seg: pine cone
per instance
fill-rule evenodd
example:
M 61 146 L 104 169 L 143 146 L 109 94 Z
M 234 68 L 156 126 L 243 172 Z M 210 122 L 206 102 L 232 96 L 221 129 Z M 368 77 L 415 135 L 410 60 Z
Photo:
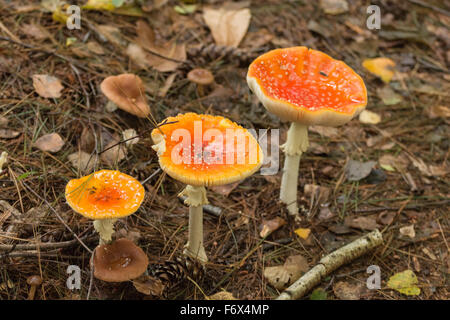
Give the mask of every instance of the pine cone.
M 149 268 L 149 273 L 153 276 L 159 279 L 163 282 L 166 283 L 169 287 L 187 279 L 189 277 L 197 280 L 202 278 L 204 274 L 204 269 L 202 265 L 198 262 L 188 257 L 182 258 L 176 257 L 174 261 L 167 261 L 163 263 L 159 264 L 151 265 Z

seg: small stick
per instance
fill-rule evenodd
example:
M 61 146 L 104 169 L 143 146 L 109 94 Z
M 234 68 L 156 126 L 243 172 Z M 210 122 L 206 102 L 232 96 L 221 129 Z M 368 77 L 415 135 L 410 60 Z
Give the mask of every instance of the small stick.
M 222 213 L 222 208 L 218 207 L 208 204 L 204 205 L 203 206 L 204 213 L 205 212 L 215 216 L 216 217 L 220 217 Z M 179 196 L 178 198 L 183 204 L 187 197 L 185 196 Z
M 343 265 L 359 257 L 379 245 L 383 242 L 382 234 L 377 229 L 335 251 L 321 259 L 319 263 L 305 274 L 277 297 L 276 300 L 292 300 L 299 299 L 302 297 L 318 284 L 328 275 Z
M 37 244 L 31 243 L 33 244 L 14 244 L 10 245 L 6 244 L 0 244 L 0 250 L 5 250 L 7 251 L 16 249 L 19 250 L 35 250 L 38 246 L 40 250 L 47 249 L 56 249 L 69 247 L 77 243 L 78 241 L 79 240 L 75 239 L 67 241 L 59 242 L 41 243 Z M 86 236 L 79 239 L 83 240 L 83 241 L 87 239 L 87 236 Z

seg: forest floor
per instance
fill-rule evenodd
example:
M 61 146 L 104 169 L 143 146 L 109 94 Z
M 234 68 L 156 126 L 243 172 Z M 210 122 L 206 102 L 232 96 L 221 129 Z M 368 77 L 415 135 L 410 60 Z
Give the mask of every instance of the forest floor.
M 450 6 L 440 1 L 348 1 L 348 11 L 338 15 L 326 14 L 319 1 L 282 1 L 270 0 L 238 2 L 238 8 L 250 8 L 250 26 L 237 50 L 217 46 L 203 17 L 203 3 L 184 8 L 180 1 L 143 1 L 137 17 L 106 11 L 81 10 L 81 29 L 70 30 L 37 1 L 0 1 L 0 150 L 9 154 L 0 176 L 0 262 L 0 299 L 26 299 L 30 288 L 26 281 L 30 275 L 41 275 L 43 282 L 36 292 L 36 299 L 85 299 L 89 291 L 90 299 L 161 299 L 137 291 L 131 282 L 108 284 L 90 277 L 90 252 L 73 237 L 77 234 L 88 248 L 94 249 L 98 240 L 91 221 L 74 212 L 65 201 L 64 190 L 68 181 L 86 174 L 72 158 L 83 151 L 94 157 L 107 147 L 120 141 L 124 130 L 132 128 L 140 135 L 139 141 L 128 147 L 114 148 L 91 169 L 117 169 L 145 182 L 146 196 L 139 212 L 116 223 L 116 237 L 132 237 L 155 264 L 181 257 L 187 239 L 188 209 L 176 196 L 185 186 L 161 172 L 149 133 L 155 122 L 135 117 L 121 110 L 107 111 L 107 100 L 98 87 L 105 77 L 125 73 L 135 73 L 143 80 L 153 117 L 157 122 L 179 113 L 194 112 L 224 116 L 249 129 L 280 129 L 280 141 L 285 141 L 288 125 L 266 111 L 247 87 L 246 74 L 249 63 L 261 53 L 277 48 L 301 45 L 322 51 L 346 63 L 364 79 L 368 93 L 367 109 L 379 115 L 382 121 L 364 124 L 357 118 L 338 128 L 311 127 L 309 132 L 310 147 L 301 159 L 298 198 L 301 220 L 293 219 L 278 199 L 284 155 L 280 152 L 279 174 L 267 176 L 258 173 L 236 185 L 208 189 L 209 204 L 221 209 L 220 216 L 204 212 L 205 249 L 210 260 L 200 278 L 189 277 L 169 285 L 163 297 L 169 299 L 199 299 L 225 289 L 239 299 L 274 299 L 281 293 L 264 278 L 264 268 L 283 264 L 289 256 L 302 255 L 310 269 L 326 254 L 377 228 L 382 232 L 384 241 L 377 249 L 336 270 L 320 284 L 323 299 L 346 299 L 351 290 L 360 299 L 449 299 L 450 252 L 448 247 L 450 202 L 449 163 L 449 122 Z M 156 57 L 147 51 L 144 62 L 129 55 L 129 44 L 138 42 L 143 27 L 136 22 L 144 20 L 153 32 L 148 37 L 161 54 L 183 62 Z M 390 276 L 411 269 L 417 277 L 420 294 L 408 296 L 387 287 Z M 362 66 L 363 60 L 384 56 L 395 61 L 395 76 L 386 84 Z M 63 86 L 60 98 L 44 98 L 33 85 L 33 76 L 38 74 L 55 76 Z M 203 94 L 185 76 L 195 66 L 208 69 L 215 75 L 215 84 L 206 88 Z M 371 3 L 381 7 L 381 30 L 369 30 L 366 26 L 367 8 Z M 82 269 L 81 290 L 69 290 L 66 285 L 68 265 L 77 265 Z M 375 264 L 381 269 L 381 290 L 366 289 L 367 268 Z M 36 145 L 37 138 L 56 132 L 65 142 L 54 151 Z M 277 216 L 283 220 L 266 238 L 260 235 L 262 227 Z M 60 248 L 39 248 L 46 243 L 59 243 L 72 241 Z M 310 235 L 302 238 L 295 231 L 300 228 Z M 71 1 L 81 5 L 86 1 Z

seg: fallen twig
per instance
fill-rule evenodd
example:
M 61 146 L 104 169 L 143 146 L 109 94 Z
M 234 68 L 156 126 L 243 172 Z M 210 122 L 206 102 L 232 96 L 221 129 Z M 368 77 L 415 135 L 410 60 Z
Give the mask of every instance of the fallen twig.
M 291 300 L 300 299 L 323 279 L 328 275 L 343 265 L 359 257 L 379 245 L 383 242 L 382 234 L 378 230 L 374 230 L 366 235 L 350 243 L 326 256 L 319 261 L 319 263 L 305 274 L 279 295 L 276 300 Z
M 205 213 L 208 213 L 213 215 L 217 217 L 220 217 L 222 213 L 222 208 L 207 204 L 202 206 Z M 187 197 L 185 196 L 179 196 L 178 198 L 183 204 Z

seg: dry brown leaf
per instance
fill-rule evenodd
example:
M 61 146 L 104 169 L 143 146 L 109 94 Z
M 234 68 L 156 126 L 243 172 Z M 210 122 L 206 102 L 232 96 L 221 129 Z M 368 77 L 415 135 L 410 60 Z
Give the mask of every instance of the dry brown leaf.
M 126 146 L 129 147 L 139 142 L 139 138 L 137 133 L 135 129 L 130 128 L 128 129 L 127 129 L 122 132 L 122 136 Z
M 5 127 L 7 126 L 9 121 L 8 120 L 6 117 L 0 116 L 0 128 Z
M 276 218 L 269 220 L 263 220 L 262 224 L 260 228 L 260 236 L 263 238 L 267 236 L 281 227 L 286 224 L 286 221 L 280 217 L 276 217 Z
M 319 134 L 322 136 L 328 137 L 329 138 L 333 138 L 339 136 L 339 132 L 337 128 L 333 127 L 317 126 L 310 126 L 309 129 L 311 131 Z
M 64 87 L 62 86 L 60 81 L 58 78 L 48 75 L 37 75 L 32 76 L 33 82 L 33 86 L 36 91 L 41 97 L 48 98 L 57 98 L 61 97 L 61 92 Z
M 52 134 L 47 134 L 37 139 L 33 145 L 39 149 L 46 152 L 54 153 L 60 151 L 64 144 L 63 140 L 58 133 L 50 133 Z
M 151 276 L 145 275 L 133 280 L 133 284 L 137 291 L 141 293 L 146 295 L 150 295 L 158 297 L 160 297 L 164 291 L 165 287 L 161 280 L 155 278 Z
M 86 45 L 87 49 L 93 53 L 99 55 L 104 55 L 105 53 L 105 51 L 101 45 L 95 41 L 89 41 Z
M 13 130 L 9 129 L 0 129 L 0 138 L 3 139 L 13 139 L 19 136 L 21 133 L 18 131 Z
M 26 24 L 22 25 L 21 29 L 25 34 L 38 40 L 42 40 L 48 38 L 48 34 L 44 29 L 37 25 L 33 23 L 29 23 L 31 24 Z
M 250 23 L 251 15 L 249 8 L 242 8 L 238 9 L 225 5 L 217 9 L 216 8 L 206 7 L 203 10 L 203 18 L 210 29 L 213 37 L 217 45 L 237 47 L 242 40 L 246 33 Z
M 333 287 L 333 291 L 337 298 L 341 299 L 342 300 L 359 300 L 361 296 L 361 294 L 364 288 L 362 284 L 358 283 L 353 285 L 347 282 L 341 281 L 336 283 Z
M 121 33 L 119 28 L 110 25 L 104 24 L 106 25 L 98 25 L 96 26 L 96 30 L 105 38 L 110 42 L 118 46 L 125 46 L 127 42 L 126 41 Z
M 209 187 L 211 188 L 208 188 L 219 194 L 223 195 L 227 197 L 242 181 L 237 181 L 237 182 L 225 185 L 213 186 Z
M 376 229 L 380 227 L 376 221 L 375 217 L 371 216 L 362 216 L 360 217 L 353 218 L 351 217 L 347 217 L 344 221 L 345 225 L 346 225 L 353 228 L 364 230 L 372 230 Z
M 412 224 L 413 225 L 406 226 L 399 229 L 399 231 L 401 235 L 409 237 L 409 238 L 414 239 L 416 234 L 414 229 L 414 225 Z
M 346 12 L 350 9 L 346 0 L 320 0 L 320 5 L 326 14 L 335 15 L 341 14 Z
M 74 167 L 82 173 L 84 174 L 89 173 L 93 171 L 96 163 L 97 163 L 97 155 L 92 155 L 87 153 L 83 151 L 79 151 L 81 152 L 76 152 L 71 154 L 68 156 L 68 160 L 72 165 Z
M 359 120 L 361 123 L 368 124 L 378 124 L 381 120 L 381 116 L 371 111 L 367 110 L 363 110 L 359 115 Z
M 303 256 L 299 255 L 289 256 L 283 265 L 271 267 L 264 268 L 264 276 L 269 282 L 272 286 L 279 290 L 283 289 L 290 285 L 298 279 L 299 279 L 302 274 L 308 271 L 309 267 L 307 261 Z
M 404 172 L 409 164 L 409 162 L 407 158 L 401 155 L 397 156 L 389 155 L 391 154 L 387 154 L 380 157 L 379 162 L 379 163 L 382 168 L 386 168 L 389 166 L 401 172 Z
M 449 168 L 443 165 L 441 166 L 435 166 L 431 165 L 429 166 L 422 160 L 423 159 L 410 157 L 414 166 L 419 169 L 419 171 L 423 174 L 427 176 L 444 176 L 449 173 Z
M 449 118 L 450 116 L 450 108 L 442 105 L 435 105 L 426 109 L 426 111 L 429 117 L 432 119 L 440 117 L 443 118 Z
M 163 72 L 168 72 L 176 70 L 181 63 L 185 61 L 187 57 L 185 44 L 180 44 L 173 41 L 170 41 L 162 43 L 156 43 L 153 31 L 145 21 L 139 20 L 136 27 L 137 37 L 136 41 L 137 45 L 130 44 L 127 49 L 128 55 L 142 68 L 147 66 L 151 66 L 158 71 Z M 156 53 L 159 55 L 170 59 L 162 58 L 150 52 Z
M 232 293 L 225 291 L 220 291 L 222 292 L 218 292 L 208 297 L 208 300 L 237 300 L 232 294 Z
M 112 166 L 118 163 L 126 157 L 127 151 L 127 150 L 122 143 L 118 143 L 121 141 L 119 139 L 115 137 L 103 148 L 107 151 L 105 151 L 101 153 L 100 158 L 105 164 Z

